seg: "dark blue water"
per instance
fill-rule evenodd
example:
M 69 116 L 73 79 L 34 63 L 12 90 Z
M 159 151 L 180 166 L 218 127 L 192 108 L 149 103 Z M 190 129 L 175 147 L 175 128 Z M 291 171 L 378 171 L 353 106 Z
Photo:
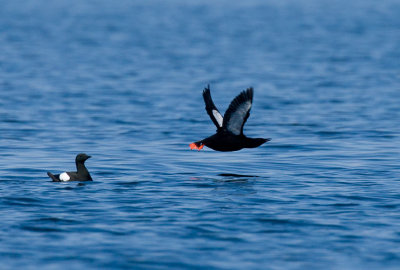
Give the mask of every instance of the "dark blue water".
M 257 1 L 203 1 L 199 3 L 183 1 L 0 1 L 0 269 L 396 269 L 400 268 L 400 4 L 398 0 L 378 1 Z M 216 152 L 209 149 L 200 152 L 190 151 L 188 144 L 212 134 L 216 130 L 205 111 L 201 91 L 209 82 L 216 106 L 223 112 L 233 97 L 251 85 L 255 90 L 254 104 L 244 132 L 249 136 L 270 137 L 272 141 L 258 148 L 229 153 Z M 86 163 L 95 181 L 89 183 L 52 183 L 45 173 L 49 170 L 55 173 L 74 169 L 74 156 L 82 151 L 92 156 Z

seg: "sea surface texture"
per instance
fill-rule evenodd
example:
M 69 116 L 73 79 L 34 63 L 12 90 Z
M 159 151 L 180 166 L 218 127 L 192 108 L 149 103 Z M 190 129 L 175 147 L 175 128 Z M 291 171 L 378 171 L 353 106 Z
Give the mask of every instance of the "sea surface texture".
M 308 269 L 341 270 L 356 269 L 400 269 L 400 1 L 361 0 L 349 1 L 308 0 L 186 1 L 182 0 L 158 1 L 0 0 L 0 269 L 271 269 L 275 270 Z M 244 131 L 249 136 L 273 139 L 259 148 L 234 152 L 190 151 L 189 144 L 215 133 L 215 127 L 204 110 L 202 91 L 209 83 L 216 107 L 223 113 L 235 96 L 248 87 L 254 87 L 254 103 Z M 47 170 L 56 173 L 75 170 L 74 157 L 82 152 L 93 156 L 86 163 L 95 181 L 86 183 L 53 183 L 46 175 Z

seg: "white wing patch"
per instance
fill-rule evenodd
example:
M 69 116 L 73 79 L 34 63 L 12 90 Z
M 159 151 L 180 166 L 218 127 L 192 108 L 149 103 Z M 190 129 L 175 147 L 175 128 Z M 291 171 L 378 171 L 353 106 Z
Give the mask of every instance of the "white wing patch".
M 241 131 L 241 128 L 247 113 L 250 109 L 252 105 L 251 101 L 246 101 L 238 106 L 235 112 L 232 113 L 226 127 L 229 131 L 236 135 L 240 135 Z
M 70 180 L 70 176 L 65 172 L 63 173 L 61 173 L 59 177 L 60 180 L 63 181 L 69 181 Z
M 216 120 L 217 121 L 219 126 L 222 127 L 223 123 L 223 118 L 221 114 L 216 110 L 212 110 L 213 115 Z

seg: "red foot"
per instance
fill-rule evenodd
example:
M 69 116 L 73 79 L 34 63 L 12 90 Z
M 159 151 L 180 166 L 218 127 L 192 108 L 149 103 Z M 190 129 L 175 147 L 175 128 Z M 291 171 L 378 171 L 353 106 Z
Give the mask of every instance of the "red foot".
M 191 150 L 196 149 L 200 151 L 204 146 L 204 144 L 202 144 L 199 146 L 198 146 L 194 143 L 192 143 L 188 146 L 190 146 Z

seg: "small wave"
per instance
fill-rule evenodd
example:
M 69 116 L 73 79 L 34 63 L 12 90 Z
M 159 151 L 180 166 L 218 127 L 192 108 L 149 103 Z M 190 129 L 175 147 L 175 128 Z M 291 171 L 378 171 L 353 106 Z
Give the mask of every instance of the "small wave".
M 64 231 L 64 230 L 57 227 L 45 227 L 39 226 L 27 225 L 24 225 L 20 226 L 20 229 L 23 230 L 35 232 L 60 232 Z
M 245 175 L 230 173 L 222 173 L 220 174 L 219 175 L 219 176 L 228 177 L 236 177 L 251 178 L 255 178 L 260 176 L 250 175 Z

